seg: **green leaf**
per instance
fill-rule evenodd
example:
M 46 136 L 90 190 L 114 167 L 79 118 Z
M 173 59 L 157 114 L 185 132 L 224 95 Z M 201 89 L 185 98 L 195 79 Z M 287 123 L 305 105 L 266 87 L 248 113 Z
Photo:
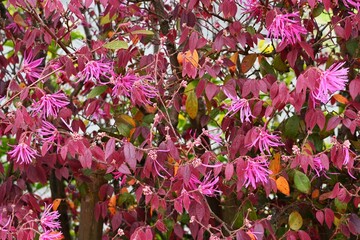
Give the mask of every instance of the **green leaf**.
M 290 229 L 297 231 L 302 227 L 303 223 L 303 219 L 300 213 L 296 211 L 293 211 L 289 216 L 288 222 L 289 224 Z
M 295 170 L 294 179 L 295 186 L 299 191 L 304 193 L 309 194 L 311 189 L 311 184 L 309 178 L 303 173 L 297 170 Z
M 341 213 L 345 213 L 347 209 L 347 203 L 341 201 L 337 198 L 335 198 L 334 203 L 335 206 L 337 211 Z
M 295 139 L 299 132 L 299 126 L 300 120 L 298 116 L 296 115 L 294 115 L 291 117 L 286 121 L 284 135 L 289 138 L 294 139 Z
M 111 22 L 110 15 L 111 14 L 108 14 L 100 18 L 100 25 L 104 25 Z
M 123 49 L 128 49 L 128 45 L 125 41 L 115 40 L 110 42 L 109 42 L 103 45 L 105 48 L 114 50 Z
M 105 92 L 108 87 L 106 86 L 98 86 L 94 88 L 93 88 L 87 96 L 90 100 L 90 98 L 94 98 L 100 95 Z
M 276 76 L 274 69 L 266 60 L 265 58 L 262 58 L 260 64 L 260 72 L 264 77 L 267 74 L 271 74 L 275 76 Z
M 190 118 L 195 119 L 197 115 L 198 111 L 198 100 L 196 95 L 193 89 L 192 91 L 190 91 L 187 97 L 185 106 L 186 108 L 186 112 L 189 114 Z
M 281 58 L 281 57 L 279 54 L 275 56 L 272 64 L 273 67 L 280 72 L 287 72 L 289 69 L 287 65 L 285 64 Z
M 141 35 L 139 34 L 144 35 L 154 35 L 154 32 L 153 32 L 149 30 L 136 30 L 130 33 L 132 34 L 136 35 L 134 34 L 138 34 Z

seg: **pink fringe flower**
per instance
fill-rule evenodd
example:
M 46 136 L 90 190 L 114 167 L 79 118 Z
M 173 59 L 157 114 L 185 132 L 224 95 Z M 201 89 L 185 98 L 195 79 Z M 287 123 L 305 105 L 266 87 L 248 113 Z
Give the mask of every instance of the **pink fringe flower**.
M 131 74 L 126 75 L 117 77 L 114 83 L 115 85 L 112 92 L 113 97 L 123 96 L 130 97 L 132 104 L 136 105 L 141 106 L 145 104 L 151 104 L 151 99 L 157 97 L 158 93 L 157 89 L 149 83 L 153 80 L 147 76 L 138 76 Z
M 59 138 L 59 133 L 57 129 L 54 125 L 49 122 L 45 121 L 42 121 L 42 125 L 38 132 L 40 135 L 43 141 L 46 142 L 51 143 L 58 142 Z
M 255 129 L 248 133 L 246 137 L 250 137 L 247 142 L 250 142 L 245 146 L 249 148 L 254 147 L 258 148 L 263 154 L 266 152 L 270 153 L 270 147 L 276 147 L 284 145 L 281 141 L 281 138 L 278 136 L 267 133 L 269 132 L 264 128 L 259 128 L 259 127 Z
M 94 60 L 87 62 L 83 70 L 76 75 L 79 79 L 79 81 L 84 81 L 84 84 L 88 82 L 92 82 L 96 83 L 101 80 L 100 79 L 102 75 L 105 79 L 109 79 L 113 74 L 112 65 L 110 62 L 104 62 L 100 60 Z
M 22 142 L 23 143 L 19 143 L 17 146 L 16 145 L 12 151 L 9 151 L 11 158 L 16 158 L 15 162 L 19 163 L 20 164 L 30 164 L 34 158 L 38 155 L 37 152 L 28 145 L 26 143 Z
M 301 26 L 300 17 L 298 12 L 293 12 L 295 13 L 283 14 L 276 14 L 273 20 L 273 21 L 268 28 L 268 37 L 275 39 L 281 38 L 282 42 L 286 42 L 288 44 L 295 44 L 297 41 L 301 41 L 301 34 L 306 34 L 307 32 L 305 28 Z
M 58 92 L 57 93 L 51 94 L 47 94 L 41 97 L 39 101 L 34 103 L 33 106 L 32 110 L 34 111 L 33 114 L 40 113 L 43 117 L 47 117 L 52 116 L 57 117 L 59 110 L 69 104 L 69 102 L 66 95 L 62 93 Z
M 210 179 L 211 174 L 210 172 L 204 177 L 203 181 L 200 181 L 195 175 L 191 175 L 189 184 L 192 190 L 197 190 L 202 194 L 210 197 L 214 196 L 218 193 L 221 193 L 221 191 L 217 190 L 217 184 L 219 180 L 219 177 L 214 178 Z
M 246 161 L 247 165 L 245 172 L 245 178 L 244 176 L 245 182 L 244 184 L 247 188 L 250 184 L 255 190 L 256 188 L 257 183 L 267 184 L 266 183 L 268 182 L 269 178 L 269 174 L 271 174 L 271 172 L 268 167 L 269 167 L 269 164 L 267 160 L 264 156 L 259 156 L 255 158 L 246 157 Z
M 250 122 L 250 117 L 254 117 L 252 114 L 250 106 L 248 100 L 243 98 L 238 98 L 236 99 L 232 99 L 232 101 L 231 105 L 228 109 L 228 113 L 225 115 L 230 115 L 231 117 L 240 111 L 240 120 L 243 124 L 245 121 Z
M 41 218 L 40 221 L 41 225 L 44 230 L 45 231 L 58 229 L 60 228 L 60 224 L 58 220 L 58 219 L 60 216 L 61 215 L 57 212 L 59 211 L 51 211 L 53 206 L 53 204 L 50 204 L 46 206 L 46 204 L 45 203 L 45 208 Z
M 324 71 L 319 70 L 321 71 L 321 72 L 320 76 L 317 82 L 318 84 L 316 88 L 311 93 L 314 98 L 324 103 L 328 102 L 330 95 L 337 91 L 344 89 L 347 82 L 348 82 L 348 78 L 347 74 L 349 69 L 347 68 L 342 68 L 342 66 L 346 63 L 344 62 L 342 63 L 337 63 L 333 64 L 330 68 Z
M 249 14 L 249 17 L 247 18 L 254 18 L 256 22 L 258 22 L 260 21 L 264 11 L 264 8 L 259 0 L 246 0 L 241 2 L 244 9 L 244 13 Z
M 61 232 L 53 231 L 47 230 L 49 231 L 43 232 L 45 233 L 40 234 L 39 240 L 56 240 L 63 239 L 63 236 Z
M 33 82 L 39 78 L 40 78 L 42 72 L 42 68 L 39 68 L 44 58 L 41 58 L 34 60 L 34 56 L 33 56 L 31 51 L 28 51 L 30 52 L 24 54 L 24 60 L 21 68 L 20 71 L 21 72 L 25 74 L 27 79 L 29 82 Z

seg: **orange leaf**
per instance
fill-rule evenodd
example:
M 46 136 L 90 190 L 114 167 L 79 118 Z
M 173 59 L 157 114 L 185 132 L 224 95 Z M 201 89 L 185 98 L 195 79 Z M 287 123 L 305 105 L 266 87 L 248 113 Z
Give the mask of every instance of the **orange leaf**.
M 237 52 L 235 52 L 230 58 L 230 59 L 234 64 L 234 66 L 229 67 L 229 71 L 232 73 L 234 73 L 236 69 L 237 62 L 239 53 Z
M 15 23 L 23 27 L 26 27 L 27 25 L 20 14 L 19 13 L 15 13 L 13 17 Z
M 53 207 L 52 207 L 55 212 L 58 208 L 60 204 L 63 199 L 59 198 L 58 198 L 54 200 L 53 203 Z
M 174 167 L 174 176 L 176 176 L 179 168 L 179 163 L 177 162 L 175 162 Z
M 319 193 L 319 189 L 316 189 L 312 192 L 311 197 L 311 198 L 315 199 L 319 197 L 320 191 Z
M 198 67 L 199 57 L 199 56 L 196 50 L 195 50 L 192 52 L 189 50 L 185 52 L 186 53 L 181 52 L 177 55 L 177 59 L 180 65 L 181 65 L 185 62 L 184 61 L 191 63 L 194 67 Z
M 344 104 L 348 104 L 349 102 L 347 98 L 339 94 L 334 94 L 332 97 L 338 102 Z
M 114 196 L 111 196 L 108 204 L 108 209 L 111 215 L 115 215 L 116 211 L 116 195 L 112 195 Z
M 247 234 L 249 236 L 251 240 L 256 240 L 257 239 L 254 234 L 249 231 L 245 234 Z
M 288 181 L 283 177 L 281 175 L 276 181 L 276 185 L 278 190 L 282 193 L 287 196 L 290 196 L 290 189 Z
M 280 153 L 276 153 L 274 156 L 274 158 L 270 161 L 269 168 L 272 172 L 273 173 L 269 176 L 275 179 L 275 176 L 281 171 L 280 158 Z
M 74 202 L 70 200 L 66 200 L 67 203 L 70 208 L 70 209 L 74 209 L 75 207 L 75 206 Z
M 241 65 L 241 71 L 244 73 L 248 72 L 252 67 L 254 64 L 256 60 L 257 56 L 256 54 L 248 54 L 250 55 L 246 55 L 243 59 Z

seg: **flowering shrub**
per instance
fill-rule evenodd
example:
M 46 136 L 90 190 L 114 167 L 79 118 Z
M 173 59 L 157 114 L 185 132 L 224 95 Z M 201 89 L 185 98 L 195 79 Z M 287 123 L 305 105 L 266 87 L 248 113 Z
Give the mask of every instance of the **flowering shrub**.
M 359 2 L 354 0 L 322 1 L 307 0 L 265 1 L 261 0 L 117 1 L 6 0 L 1 2 L 0 61 L 0 239 L 211 239 L 354 239 L 360 235 L 360 187 L 359 180 L 360 125 L 359 28 L 360 24 Z

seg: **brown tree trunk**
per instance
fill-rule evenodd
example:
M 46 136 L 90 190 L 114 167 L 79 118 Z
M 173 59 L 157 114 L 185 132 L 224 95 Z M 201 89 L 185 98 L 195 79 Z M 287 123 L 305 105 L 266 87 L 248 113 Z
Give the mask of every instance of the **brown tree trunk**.
M 61 202 L 57 210 L 60 214 L 59 221 L 60 219 L 61 231 L 63 235 L 64 239 L 65 240 L 70 240 L 72 239 L 70 233 L 70 220 L 68 214 L 68 207 L 66 201 L 61 201 Z M 55 170 L 51 171 L 50 182 L 51 195 L 53 200 L 58 199 L 66 199 L 65 186 L 63 180 L 60 180 L 56 178 L 55 174 Z
M 95 206 L 99 199 L 98 195 L 101 185 L 107 182 L 103 179 L 104 174 L 101 172 L 94 172 L 90 177 L 92 182 L 86 183 L 86 193 L 81 196 L 81 208 L 80 219 L 79 236 L 79 240 L 98 240 L 102 238 L 103 219 L 96 219 L 95 214 Z

